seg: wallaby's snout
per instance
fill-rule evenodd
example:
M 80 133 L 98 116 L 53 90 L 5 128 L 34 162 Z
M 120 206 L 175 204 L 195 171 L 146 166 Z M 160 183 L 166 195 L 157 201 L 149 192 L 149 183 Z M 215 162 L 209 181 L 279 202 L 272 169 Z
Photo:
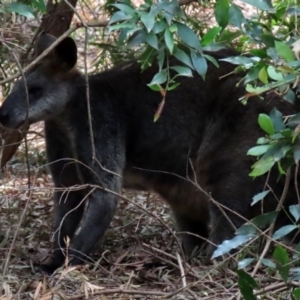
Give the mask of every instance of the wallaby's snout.
M 6 99 L 0 108 L 0 123 L 5 127 L 16 129 L 22 125 L 22 121 L 21 123 L 16 116 L 14 116 L 15 109 L 14 107 L 10 107 L 10 105 L 7 105 Z
M 0 122 L 3 126 L 7 127 L 6 124 L 9 124 L 10 117 L 9 112 L 10 111 L 3 109 L 1 106 L 0 109 Z

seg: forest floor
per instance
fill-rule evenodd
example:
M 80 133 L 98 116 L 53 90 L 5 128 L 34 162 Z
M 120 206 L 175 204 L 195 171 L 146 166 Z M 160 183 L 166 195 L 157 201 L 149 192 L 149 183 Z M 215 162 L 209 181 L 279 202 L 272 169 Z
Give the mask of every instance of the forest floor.
M 14 157 L 7 165 L 1 175 L 0 198 L 0 278 L 3 289 L 1 300 L 20 299 L 168 299 L 240 299 L 237 273 L 225 267 L 227 263 L 220 265 L 216 263 L 209 266 L 203 265 L 200 258 L 187 263 L 174 237 L 175 232 L 169 207 L 154 193 L 124 191 L 116 214 L 107 232 L 92 255 L 93 262 L 80 267 L 70 267 L 59 269 L 50 277 L 36 271 L 35 265 L 42 261 L 51 251 L 53 230 L 52 205 L 53 186 L 50 176 L 47 172 L 42 125 L 38 124 L 32 127 L 27 139 L 27 151 L 24 142 Z M 256 280 L 261 284 L 254 293 L 261 299 L 292 299 L 288 296 L 292 290 L 283 283 L 275 272 L 262 267 L 256 275 Z M 252 263 L 247 269 L 248 273 L 253 270 L 254 265 Z M 27 183 L 30 178 L 30 187 Z M 27 154 L 28 164 L 25 159 Z

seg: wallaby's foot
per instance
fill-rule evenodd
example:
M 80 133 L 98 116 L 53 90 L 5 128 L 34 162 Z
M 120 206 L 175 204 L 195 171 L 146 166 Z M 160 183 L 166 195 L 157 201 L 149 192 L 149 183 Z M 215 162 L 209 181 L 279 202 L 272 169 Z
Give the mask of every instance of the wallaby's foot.
M 62 264 L 57 264 L 53 262 L 49 262 L 51 263 L 42 264 L 38 264 L 35 266 L 35 270 L 36 272 L 45 274 L 50 276 L 51 275 L 53 274 L 55 270 L 62 266 Z
M 53 260 L 48 263 L 36 265 L 36 268 L 35 268 L 37 272 L 41 272 L 46 274 L 48 275 L 52 275 L 58 268 L 62 267 L 63 263 L 58 263 Z M 84 264 L 86 262 L 82 260 L 79 258 L 75 257 L 71 259 L 68 265 L 69 266 L 80 266 Z
M 54 253 L 53 253 L 44 259 L 43 258 L 42 263 L 36 264 L 35 267 L 36 272 L 40 272 L 48 275 L 52 275 L 56 269 L 60 268 L 64 263 L 65 259 L 65 257 L 62 253 L 61 251 L 54 251 Z

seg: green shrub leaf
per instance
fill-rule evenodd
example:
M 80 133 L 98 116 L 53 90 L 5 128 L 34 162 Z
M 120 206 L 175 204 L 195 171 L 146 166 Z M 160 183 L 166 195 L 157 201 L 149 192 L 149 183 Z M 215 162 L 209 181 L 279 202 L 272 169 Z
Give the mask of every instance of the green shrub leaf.
M 275 240 L 277 240 L 285 236 L 294 230 L 298 228 L 298 226 L 296 225 L 288 225 L 284 226 L 279 229 L 273 234 L 272 238 Z
M 229 21 L 229 4 L 228 0 L 219 0 L 216 2 L 215 11 L 215 17 L 218 24 L 223 28 L 225 28 L 227 25 Z
M 283 42 L 279 41 L 275 41 L 275 47 L 279 55 L 280 56 L 286 60 L 288 62 L 293 61 L 294 59 L 293 53 L 289 46 L 287 45 Z
M 258 122 L 260 126 L 264 131 L 270 135 L 274 134 L 275 132 L 273 123 L 271 119 L 268 115 L 264 114 L 260 114 L 258 118 Z
M 251 206 L 264 199 L 270 191 L 271 190 L 267 190 L 257 194 L 253 197 L 253 202 L 252 200 Z
M 300 218 L 300 211 L 299 204 L 295 204 L 297 205 L 290 205 L 289 208 L 290 213 L 291 213 L 295 220 L 295 222 L 298 222 Z

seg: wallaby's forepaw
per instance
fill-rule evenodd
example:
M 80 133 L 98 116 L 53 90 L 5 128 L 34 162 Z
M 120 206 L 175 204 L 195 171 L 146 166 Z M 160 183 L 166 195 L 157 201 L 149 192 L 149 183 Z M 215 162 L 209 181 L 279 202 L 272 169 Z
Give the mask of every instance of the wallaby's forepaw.
M 57 265 L 53 263 L 49 263 L 51 264 L 39 264 L 35 266 L 35 271 L 41 273 L 51 276 L 49 275 L 52 275 L 56 269 L 60 267 L 60 266 Z

